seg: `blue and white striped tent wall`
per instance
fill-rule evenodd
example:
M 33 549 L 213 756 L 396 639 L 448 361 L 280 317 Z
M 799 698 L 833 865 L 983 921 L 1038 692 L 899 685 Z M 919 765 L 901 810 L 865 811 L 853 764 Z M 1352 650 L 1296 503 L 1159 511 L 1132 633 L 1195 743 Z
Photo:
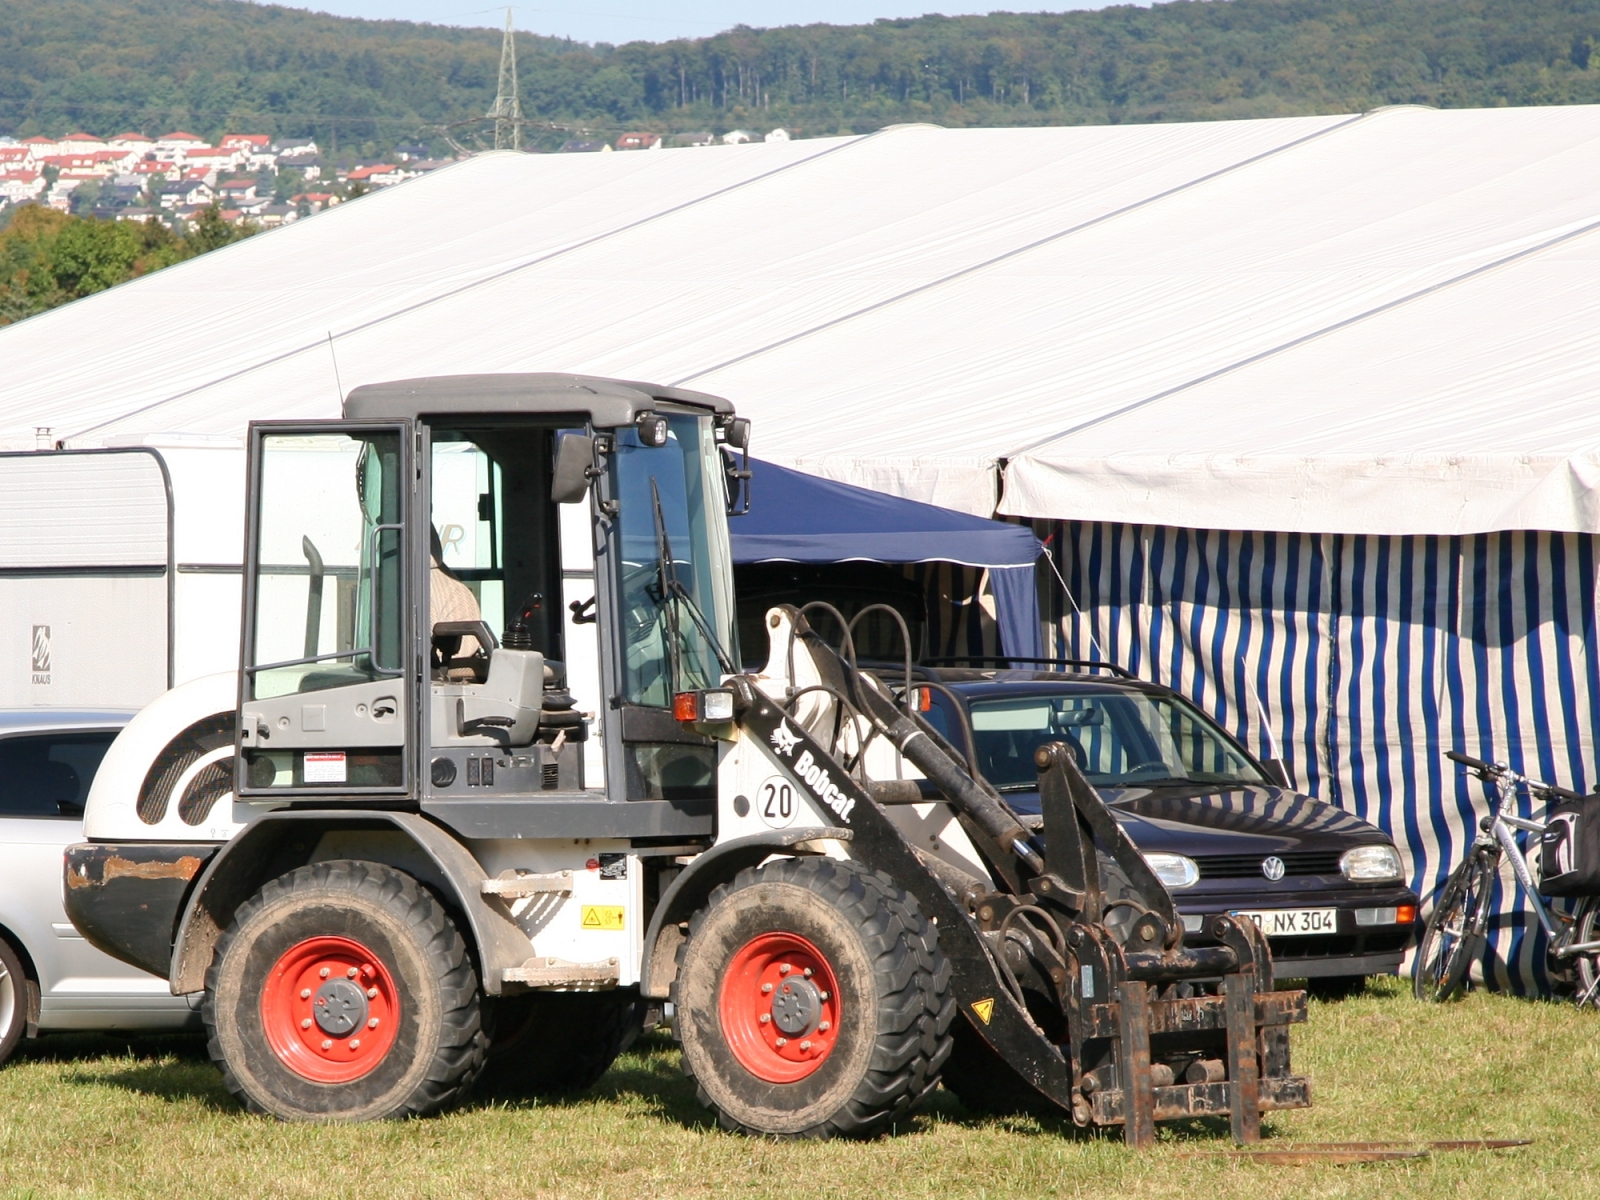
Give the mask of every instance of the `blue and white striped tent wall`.
M 1381 826 L 1396 839 L 1426 902 L 1462 856 L 1487 805 L 1483 787 L 1442 757 L 1452 747 L 1582 791 L 1595 784 L 1600 668 L 1596 630 L 1597 537 L 1532 531 L 1408 537 L 1225 531 L 1085 522 L 1037 522 L 1035 527 L 1058 561 L 1070 596 L 1054 585 L 1049 613 L 1062 652 L 1074 657 L 1105 657 L 1183 692 L 1265 758 L 1280 750 L 1303 789 Z M 1526 897 L 1505 868 L 1491 925 L 1491 985 L 1521 991 L 1544 989 L 1543 943 Z
M 962 655 L 994 655 L 1000 653 L 1000 641 L 993 611 L 985 606 L 987 599 L 984 569 L 945 562 L 908 564 L 904 570 L 921 588 L 927 612 L 927 622 L 924 653 L 926 657 L 948 657 Z

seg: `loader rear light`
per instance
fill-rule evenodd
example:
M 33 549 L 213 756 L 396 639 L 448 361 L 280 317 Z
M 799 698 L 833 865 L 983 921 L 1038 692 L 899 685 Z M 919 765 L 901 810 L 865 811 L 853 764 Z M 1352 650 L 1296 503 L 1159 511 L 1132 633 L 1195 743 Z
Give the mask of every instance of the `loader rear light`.
M 927 688 L 917 689 L 916 696 L 916 708 L 918 712 L 926 713 L 932 711 L 932 690 Z
M 673 714 L 675 719 L 681 722 L 725 722 L 733 720 L 735 707 L 733 691 L 725 689 L 714 689 L 695 692 L 686 692 L 675 694 L 673 702 Z

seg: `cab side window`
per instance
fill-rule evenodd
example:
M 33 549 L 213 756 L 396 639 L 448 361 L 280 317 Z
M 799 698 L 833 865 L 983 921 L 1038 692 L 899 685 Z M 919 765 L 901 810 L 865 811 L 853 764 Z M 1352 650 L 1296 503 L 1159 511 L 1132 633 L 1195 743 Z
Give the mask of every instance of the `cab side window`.
M 48 818 L 81 816 L 93 778 L 105 753 L 115 735 L 111 732 L 28 735 L 0 739 L 0 817 Z

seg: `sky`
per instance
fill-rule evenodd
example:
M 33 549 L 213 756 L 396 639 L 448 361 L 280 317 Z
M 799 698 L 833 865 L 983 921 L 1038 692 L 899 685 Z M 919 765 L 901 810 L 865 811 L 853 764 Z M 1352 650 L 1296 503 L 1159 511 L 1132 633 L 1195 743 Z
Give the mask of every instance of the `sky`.
M 1107 0 L 1057 0 L 1053 3 L 970 0 L 942 7 L 937 0 L 681 0 L 657 5 L 644 0 L 603 0 L 591 5 L 578 0 L 555 0 L 543 5 L 514 4 L 513 23 L 520 30 L 590 42 L 658 41 L 711 35 L 741 24 L 759 27 L 812 23 L 862 24 L 880 17 L 916 16 L 933 10 L 951 15 L 1003 9 L 1013 11 L 1053 11 L 1103 7 Z M 343 16 L 398 19 L 457 25 L 503 25 L 505 8 L 473 8 L 474 0 L 316 0 L 307 4 L 286 0 L 290 5 Z

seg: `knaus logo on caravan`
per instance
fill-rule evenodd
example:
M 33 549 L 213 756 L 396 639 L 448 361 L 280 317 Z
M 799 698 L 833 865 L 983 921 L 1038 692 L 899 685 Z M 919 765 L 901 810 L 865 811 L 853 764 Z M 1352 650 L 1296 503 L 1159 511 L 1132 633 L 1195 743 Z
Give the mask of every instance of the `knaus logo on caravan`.
M 32 629 L 31 648 L 31 682 L 36 685 L 48 685 L 51 681 L 51 627 L 47 625 L 34 625 Z
M 792 765 L 793 773 L 803 781 L 816 798 L 836 814 L 840 820 L 847 822 L 856 802 L 854 798 L 846 796 L 833 781 L 827 769 L 817 761 L 810 749 L 803 749 Z M 770 736 L 777 753 L 791 758 L 799 742 L 799 736 L 791 731 L 785 722 L 781 722 Z

